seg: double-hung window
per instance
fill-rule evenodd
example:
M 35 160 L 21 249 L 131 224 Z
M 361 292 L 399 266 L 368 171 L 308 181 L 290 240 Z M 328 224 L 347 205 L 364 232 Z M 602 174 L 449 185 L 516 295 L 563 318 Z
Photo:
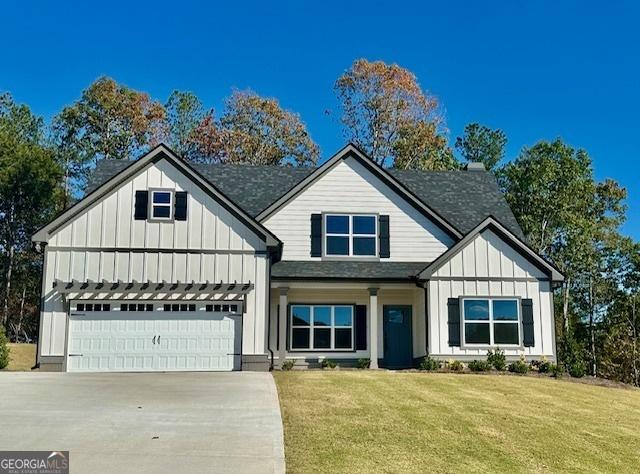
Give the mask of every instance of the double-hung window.
M 290 312 L 290 350 L 315 350 L 320 351 L 343 350 L 353 350 L 354 324 L 354 307 L 349 305 L 292 305 Z
M 325 256 L 345 256 L 368 257 L 375 257 L 378 251 L 377 224 L 377 217 L 374 215 L 356 215 L 334 214 L 326 214 L 324 217 L 325 235 Z
M 463 303 L 463 327 L 464 341 L 466 345 L 499 346 L 512 346 L 519 345 L 521 340 L 519 306 L 517 299 L 502 299 L 464 298 Z
M 163 220 L 171 220 L 173 217 L 173 192 L 168 190 L 151 190 L 151 198 L 150 207 L 152 219 Z

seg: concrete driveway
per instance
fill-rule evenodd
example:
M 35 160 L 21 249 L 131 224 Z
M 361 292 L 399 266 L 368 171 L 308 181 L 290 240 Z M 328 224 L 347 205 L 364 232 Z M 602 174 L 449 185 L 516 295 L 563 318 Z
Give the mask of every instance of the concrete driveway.
M 218 373 L 75 374 L 61 373 L 12 373 L 0 372 L 0 450 L 70 450 L 70 472 L 117 473 L 199 472 L 270 473 L 284 472 L 283 431 L 276 388 L 271 374 L 246 372 Z

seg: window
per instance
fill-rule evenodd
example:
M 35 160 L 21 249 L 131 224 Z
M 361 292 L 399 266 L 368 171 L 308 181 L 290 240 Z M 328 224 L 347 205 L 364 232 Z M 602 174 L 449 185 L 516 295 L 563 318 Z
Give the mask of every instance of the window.
M 173 192 L 171 191 L 155 190 L 151 192 L 151 219 L 170 220 L 174 217 L 172 216 L 173 204 Z
M 377 256 L 377 219 L 375 215 L 325 215 L 325 254 L 328 256 Z
M 519 305 L 518 300 L 512 299 L 463 299 L 464 339 L 466 345 L 520 345 Z
M 103 311 L 110 311 L 110 304 L 89 303 L 83 304 L 85 303 L 77 303 L 75 310 L 78 311 L 98 312 Z
M 353 350 L 353 306 L 341 305 L 292 305 L 290 313 L 290 344 L 291 350 L 317 350 L 321 351 L 342 350 Z
M 150 304 L 136 303 L 138 304 L 130 303 L 120 303 L 120 311 L 126 311 L 133 312 L 137 311 L 144 312 L 149 312 L 154 311 L 154 304 Z

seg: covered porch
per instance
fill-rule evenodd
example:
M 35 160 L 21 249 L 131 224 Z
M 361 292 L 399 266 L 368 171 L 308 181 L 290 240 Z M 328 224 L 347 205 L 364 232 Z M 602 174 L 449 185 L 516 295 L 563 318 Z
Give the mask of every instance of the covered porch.
M 355 366 L 360 359 L 370 359 L 370 368 L 390 368 L 397 369 L 413 367 L 417 360 L 427 354 L 427 335 L 425 290 L 410 282 L 356 281 L 326 281 L 274 280 L 271 287 L 268 347 L 272 354 L 274 368 L 280 368 L 284 360 L 293 360 L 296 367 L 314 367 L 320 365 L 324 359 L 329 359 L 342 366 Z

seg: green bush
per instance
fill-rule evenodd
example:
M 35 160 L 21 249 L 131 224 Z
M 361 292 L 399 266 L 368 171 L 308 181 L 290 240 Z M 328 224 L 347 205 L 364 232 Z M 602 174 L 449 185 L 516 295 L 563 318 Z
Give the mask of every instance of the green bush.
M 551 371 L 551 367 L 553 364 L 545 359 L 544 359 L 540 361 L 539 361 L 535 364 L 539 373 L 548 373 Z
M 336 368 L 337 365 L 336 362 L 330 359 L 323 359 L 321 363 L 321 367 L 324 369 L 332 369 Z
M 440 363 L 438 360 L 434 359 L 429 356 L 424 356 L 421 360 L 418 366 L 419 370 L 430 371 L 438 370 L 440 367 Z
M 508 367 L 509 372 L 521 374 L 525 374 L 529 372 L 530 368 L 530 365 L 525 361 L 524 357 L 521 357 L 518 361 L 510 363 Z
M 551 363 L 550 365 L 549 372 L 550 373 L 552 377 L 559 378 L 563 377 L 563 372 L 562 368 L 560 364 L 555 364 Z
M 5 330 L 0 329 L 0 369 L 4 369 L 8 366 L 10 359 L 9 348 L 7 344 L 8 343 L 8 339 L 4 331 Z
M 586 374 L 586 365 L 584 361 L 580 360 L 575 360 L 568 364 L 567 365 L 567 370 L 570 376 L 576 378 L 583 378 Z
M 370 359 L 368 358 L 359 358 L 357 362 L 357 367 L 360 369 L 368 369 L 370 366 Z
M 487 363 L 494 368 L 499 371 L 504 371 L 506 368 L 506 357 L 503 351 L 496 347 L 495 351 L 489 350 L 487 353 Z
M 453 371 L 458 372 L 462 371 L 464 369 L 464 365 L 461 361 L 457 360 L 449 360 L 447 364 L 449 370 Z
M 488 361 L 474 360 L 468 363 L 468 367 L 471 371 L 476 372 L 481 372 L 490 371 L 492 367 L 492 366 Z
M 295 362 L 296 361 L 288 359 L 290 360 L 285 360 L 282 364 L 282 370 L 287 371 L 292 370 L 295 364 Z

